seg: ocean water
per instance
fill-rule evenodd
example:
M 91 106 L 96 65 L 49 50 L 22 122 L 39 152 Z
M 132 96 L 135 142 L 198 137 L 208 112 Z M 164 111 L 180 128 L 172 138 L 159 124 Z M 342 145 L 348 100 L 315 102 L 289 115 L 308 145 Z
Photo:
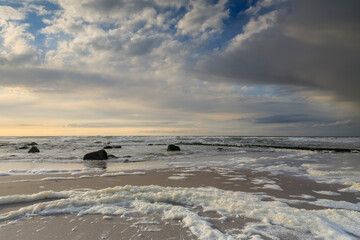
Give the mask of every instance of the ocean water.
M 105 137 L 100 136 L 96 137 L 0 137 L 0 175 L 60 173 L 82 171 L 87 171 L 99 169 L 111 171 L 142 168 L 182 167 L 199 166 L 221 166 L 247 168 L 257 171 L 285 172 L 314 178 L 319 181 L 329 181 L 345 183 L 352 187 L 359 183 L 360 159 L 360 137 Z M 99 150 L 108 145 L 113 146 L 121 146 L 121 148 L 106 149 L 107 153 L 116 156 L 105 161 L 84 161 L 83 157 L 86 153 Z M 28 153 L 28 149 L 19 149 L 33 142 L 37 143 L 41 153 Z M 167 152 L 167 144 L 178 144 L 182 150 L 178 152 Z
M 214 167 L 247 168 L 253 171 L 277 173 L 283 173 L 311 178 L 319 182 L 346 184 L 344 191 L 360 191 L 360 137 L 159 137 L 106 137 L 98 136 L 95 137 L 0 137 L 0 176 L 23 174 L 74 173 L 101 170 L 106 170 L 110 172 L 129 169 L 152 169 L 174 167 Z M 116 156 L 105 161 L 84 161 L 83 157 L 86 153 L 99 150 L 106 146 L 121 146 L 121 148 L 106 149 L 107 153 Z M 22 147 L 35 142 L 41 153 L 28 153 L 28 149 L 19 149 Z M 178 152 L 167 152 L 167 144 L 178 144 L 182 150 Z
M 209 169 L 227 177 L 230 185 L 248 180 L 245 175 L 235 175 L 236 170 L 247 169 L 254 173 L 265 173 L 274 178 L 259 177 L 251 180 L 251 184 L 261 186 L 255 193 L 225 190 L 212 187 L 180 188 L 153 186 L 126 186 L 94 190 L 44 191 L 34 194 L 12 195 L 0 197 L 0 206 L 17 203 L 34 203 L 21 208 L 0 214 L 0 229 L 16 222 L 30 217 L 69 214 L 80 216 L 91 214 L 103 215 L 104 219 L 112 216 L 129 217 L 139 212 L 160 215 L 163 221 L 180 220 L 183 227 L 189 228 L 193 235 L 201 239 L 289 239 L 278 236 L 291 236 L 295 239 L 360 239 L 360 137 L 100 137 L 1 137 L 0 142 L 0 176 L 69 173 L 67 177 L 45 176 L 42 181 L 60 180 L 86 178 L 101 177 L 117 176 L 130 174 L 143 175 L 147 169 L 181 169 L 181 173 L 168 177 L 173 181 L 185 181 L 197 171 Z M 300 194 L 286 199 L 263 193 L 265 189 L 279 192 L 284 191 L 276 180 L 279 175 L 311 180 L 329 185 L 340 184 L 336 191 L 318 189 L 306 194 Z M 220 215 L 219 219 L 234 219 L 240 217 L 252 220 L 240 229 L 231 229 L 221 231 L 210 224 L 209 219 L 201 216 L 191 209 L 201 208 L 205 211 L 214 211 Z M 123 147 L 105 150 L 116 157 L 105 161 L 82 161 L 84 154 L 101 149 L 107 145 Z M 28 150 L 19 148 L 35 141 L 41 153 L 30 154 Z M 310 210 L 294 207 L 293 204 L 308 204 L 321 207 L 321 210 Z M 168 144 L 175 144 L 181 147 L 181 152 L 170 152 L 166 150 Z M 344 194 L 351 194 L 352 201 L 345 201 L 340 198 Z M 46 199 L 46 202 L 36 203 Z

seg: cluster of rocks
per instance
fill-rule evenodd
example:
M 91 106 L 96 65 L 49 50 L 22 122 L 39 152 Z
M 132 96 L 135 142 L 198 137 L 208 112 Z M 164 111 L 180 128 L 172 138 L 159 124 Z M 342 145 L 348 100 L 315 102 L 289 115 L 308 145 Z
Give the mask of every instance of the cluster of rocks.
M 37 153 L 41 151 L 35 146 L 38 145 L 36 142 L 32 142 L 27 144 L 26 144 L 18 148 L 20 150 L 29 149 L 28 153 Z
M 110 154 L 108 155 L 106 151 L 103 149 L 121 148 L 121 146 L 119 145 L 112 146 L 110 145 L 106 145 L 104 148 L 98 151 L 88 153 L 84 155 L 83 160 L 106 160 L 109 158 L 118 158 L 115 156 Z M 33 142 L 31 143 L 30 143 L 18 148 L 19 149 L 28 149 L 30 145 L 31 147 L 28 152 L 29 153 L 38 153 L 41 151 L 35 146 L 39 144 Z M 173 144 L 169 144 L 167 148 L 167 151 L 179 151 L 181 150 L 180 147 Z M 123 162 L 128 162 L 129 160 L 127 159 Z M 126 157 L 130 157 L 132 156 L 128 156 Z
M 120 148 L 122 147 L 120 146 L 115 147 L 113 146 L 107 146 L 102 149 L 98 151 L 87 153 L 83 158 L 83 160 L 106 160 L 109 158 L 116 158 L 116 156 L 110 154 L 109 156 L 106 151 L 103 149 Z M 167 146 L 167 151 L 178 151 L 182 150 L 179 148 L 181 147 L 171 144 Z M 128 162 L 129 160 L 127 159 L 123 162 Z M 125 156 L 128 157 L 132 157 L 130 156 Z

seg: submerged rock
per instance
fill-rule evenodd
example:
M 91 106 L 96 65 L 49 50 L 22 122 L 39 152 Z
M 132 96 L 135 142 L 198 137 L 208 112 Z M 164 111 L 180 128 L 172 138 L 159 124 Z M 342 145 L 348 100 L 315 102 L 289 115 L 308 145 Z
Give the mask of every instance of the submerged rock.
M 109 153 L 108 158 L 119 158 L 117 156 L 110 154 Z
M 19 150 L 28 149 L 30 147 L 26 146 L 23 146 L 18 148 Z
M 41 151 L 37 148 L 38 147 L 32 146 L 28 152 L 29 153 L 37 153 Z
M 120 145 L 116 145 L 112 146 L 110 145 L 108 145 L 104 147 L 104 149 L 108 149 L 117 148 L 121 148 L 121 146 Z
M 169 146 L 168 144 L 167 151 L 180 151 L 181 150 L 180 147 L 172 144 L 170 144 Z
M 39 145 L 35 142 L 33 142 L 26 145 L 32 146 Z
M 83 160 L 107 160 L 108 158 L 107 152 L 106 151 L 102 149 L 103 150 L 101 150 L 94 152 L 88 153 L 84 155 Z

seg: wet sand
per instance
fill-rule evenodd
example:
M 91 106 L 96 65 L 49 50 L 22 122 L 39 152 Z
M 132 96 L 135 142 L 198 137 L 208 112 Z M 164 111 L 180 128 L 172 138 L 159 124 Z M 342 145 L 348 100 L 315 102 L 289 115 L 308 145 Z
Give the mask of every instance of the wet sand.
M 273 175 L 266 172 L 258 173 L 248 169 L 236 170 L 217 168 L 203 168 L 197 169 L 178 168 L 174 169 L 166 169 L 142 171 L 131 171 L 127 173 L 139 172 L 133 175 L 101 176 L 104 172 L 75 175 L 66 174 L 10 176 L 0 177 L 0 196 L 31 194 L 47 191 L 57 191 L 84 189 L 90 189 L 94 190 L 128 185 L 141 186 L 155 185 L 169 187 L 195 188 L 200 187 L 213 187 L 224 190 L 254 193 L 261 192 L 269 196 L 262 201 L 272 201 L 276 198 L 295 200 L 305 200 L 299 196 L 303 194 L 314 196 L 314 199 L 305 199 L 309 202 L 319 199 L 326 199 L 338 201 L 346 201 L 352 203 L 358 203 L 359 193 L 339 192 L 337 190 L 345 187 L 343 185 L 318 183 L 312 180 L 286 175 Z M 183 227 L 178 220 L 163 220 L 157 214 L 143 215 L 138 215 L 125 218 L 118 216 L 88 215 L 80 216 L 64 214 L 60 215 L 36 216 L 0 228 L 1 239 L 103 239 L 198 239 L 188 229 Z M 200 208 L 194 208 L 186 206 L 201 216 L 207 217 L 213 226 L 222 232 L 233 231 L 243 228 L 245 224 L 254 220 L 241 217 L 222 219 L 214 212 L 205 212 Z M 38 202 L 29 202 L 0 205 L 0 214 L 31 205 Z M 326 208 L 322 206 L 317 206 L 307 203 L 289 203 L 291 207 L 313 210 Z M 265 179 L 274 183 L 279 189 L 264 188 L 266 183 L 255 182 L 260 179 Z M 328 195 L 320 194 L 313 191 L 326 191 L 338 193 L 338 195 Z M 280 239 L 297 239 L 290 234 Z

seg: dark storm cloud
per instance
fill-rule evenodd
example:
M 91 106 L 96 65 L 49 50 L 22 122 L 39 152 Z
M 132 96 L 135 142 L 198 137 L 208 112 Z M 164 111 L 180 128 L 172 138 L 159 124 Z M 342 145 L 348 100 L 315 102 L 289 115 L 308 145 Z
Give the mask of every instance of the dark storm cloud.
M 298 86 L 312 89 L 325 90 L 344 100 L 349 100 L 360 104 L 360 11 L 360 1 L 355 0 L 345 1 L 326 0 L 312 1 L 290 1 L 286 8 L 278 12 L 278 17 L 274 26 L 260 32 L 253 34 L 240 43 L 223 52 L 215 53 L 202 62 L 198 63 L 197 68 L 202 74 L 208 74 L 213 79 L 245 83 L 290 86 Z

